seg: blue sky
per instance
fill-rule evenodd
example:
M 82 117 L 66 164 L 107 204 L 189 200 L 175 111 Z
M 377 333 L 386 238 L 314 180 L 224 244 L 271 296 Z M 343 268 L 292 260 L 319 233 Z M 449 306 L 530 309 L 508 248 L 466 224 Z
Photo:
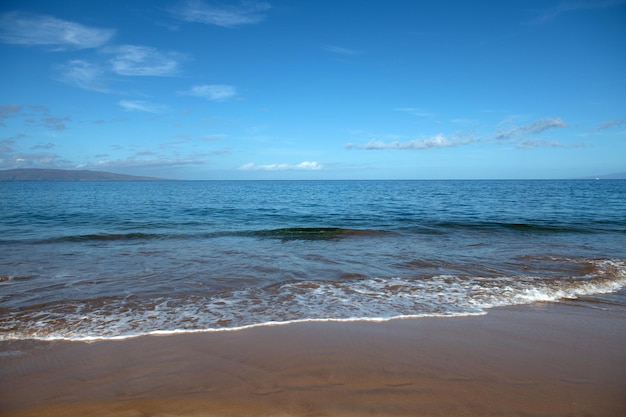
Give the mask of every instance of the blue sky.
M 180 179 L 463 179 L 486 178 L 572 178 L 626 171 L 626 0 L 488 1 L 336 1 L 218 1 L 204 0 L 52 1 L 4 0 L 0 7 L 0 169 L 25 168 L 88 169 Z

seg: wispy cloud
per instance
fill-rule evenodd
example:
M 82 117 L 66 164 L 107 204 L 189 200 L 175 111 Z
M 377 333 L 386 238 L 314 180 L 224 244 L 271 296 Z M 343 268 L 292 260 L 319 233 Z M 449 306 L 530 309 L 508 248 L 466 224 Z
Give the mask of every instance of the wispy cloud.
M 86 61 L 76 59 L 78 60 L 72 60 L 56 68 L 59 74 L 58 79 L 65 83 L 82 89 L 106 93 L 111 92 L 104 84 L 104 70 L 99 66 Z
M 63 163 L 64 161 L 59 155 L 49 152 L 33 152 L 35 153 L 22 152 L 18 150 L 21 140 L 26 138 L 27 136 L 23 134 L 17 134 L 17 135 L 0 140 L 0 169 L 6 169 L 32 167 L 52 167 Z M 43 149 L 48 147 L 44 145 L 40 147 L 35 146 L 30 149 Z
M 183 21 L 215 25 L 223 27 L 231 28 L 243 25 L 259 23 L 266 18 L 265 13 L 271 8 L 270 4 L 264 2 L 248 1 L 243 1 L 236 5 L 217 5 L 208 3 L 198 0 L 188 0 L 172 11 L 173 16 Z
M 127 118 L 123 117 L 121 118 L 115 118 L 107 120 L 103 119 L 98 119 L 93 121 L 92 123 L 95 124 L 101 125 L 106 124 L 123 122 L 128 120 Z
M 571 144 L 564 144 L 557 140 L 549 140 L 529 138 L 530 139 L 525 139 L 516 143 L 516 147 L 522 149 L 547 148 L 582 148 L 586 145 L 582 142 Z
M 397 149 L 395 150 L 422 150 L 438 148 L 445 148 L 466 145 L 476 141 L 478 139 L 455 137 L 449 138 L 441 134 L 440 134 L 424 139 L 419 139 L 407 141 L 396 141 L 386 142 L 378 140 L 372 140 L 365 145 L 347 144 L 345 148 L 352 149 L 377 150 Z
M 337 54 L 344 55 L 359 55 L 360 53 L 359 51 L 334 45 L 323 45 L 321 48 L 324 50 Z
M 533 134 L 538 134 L 546 130 L 556 128 L 562 128 L 567 126 L 560 118 L 545 118 L 543 119 L 537 120 L 530 124 L 525 126 L 520 127 L 524 131 Z
M 626 118 L 620 118 L 622 119 L 617 119 L 609 120 L 599 124 L 600 125 L 596 126 L 594 130 L 602 130 L 609 129 L 617 127 L 626 126 Z
M 18 104 L 11 104 L 9 105 L 0 105 L 0 125 L 1 127 L 5 127 L 4 119 L 15 116 L 16 115 L 21 111 L 22 106 Z
M 5 158 L 7 153 L 8 154 L 14 152 L 14 148 L 13 147 L 15 144 L 16 140 L 20 139 L 25 136 L 21 133 L 19 136 L 2 139 L 0 141 L 0 158 Z
M 565 1 L 558 4 L 556 6 L 540 10 L 536 14 L 529 22 L 532 25 L 538 25 L 547 23 L 552 21 L 564 14 L 583 10 L 602 9 L 617 6 L 626 3 L 626 0 L 579 0 L 577 1 Z
M 115 35 L 115 30 L 89 27 L 74 22 L 58 19 L 54 17 L 45 15 L 37 15 L 15 11 L 6 13 L 0 14 L 0 41 L 9 44 L 14 44 L 28 46 L 48 46 L 58 50 L 95 48 L 104 45 Z
M 237 92 L 235 87 L 230 85 L 197 85 L 186 91 L 182 91 L 177 94 L 181 95 L 185 95 L 199 97 L 214 101 L 223 101 L 236 96 Z
M 103 65 L 79 59 L 71 60 L 55 67 L 57 73 L 56 77 L 59 81 L 86 90 L 104 93 L 116 93 L 106 85 L 115 74 L 125 76 L 173 76 L 179 73 L 180 61 L 185 55 L 175 52 L 163 52 L 151 47 L 131 45 L 122 45 L 122 46 L 103 48 L 104 53 L 114 55 L 107 63 Z
M 66 122 L 71 122 L 71 117 L 68 116 L 64 117 L 45 117 L 41 119 L 41 124 L 45 127 L 52 130 L 58 131 L 62 131 L 67 129 Z
M 17 104 L 13 104 L 9 105 L 0 105 L 0 126 L 5 126 L 3 120 L 12 117 L 19 117 L 27 126 L 41 126 L 51 130 L 60 131 L 67 129 L 66 122 L 71 122 L 72 118 L 70 116 L 60 117 L 54 116 L 50 114 L 48 108 L 44 106 L 33 104 L 29 104 L 24 106 Z M 29 109 L 33 112 L 27 110 Z M 31 113 L 36 112 L 35 114 Z
M 523 126 L 518 126 L 514 124 L 515 117 L 509 117 L 498 125 L 498 129 L 495 135 L 491 137 L 482 136 L 470 131 L 460 132 L 451 135 L 439 134 L 428 137 L 410 140 L 394 140 L 390 138 L 386 140 L 374 139 L 364 144 L 347 143 L 345 147 L 349 149 L 372 150 L 425 150 L 443 148 L 449 148 L 470 145 L 478 142 L 487 143 L 510 144 L 516 147 L 525 149 L 541 147 L 578 147 L 582 145 L 563 145 L 558 141 L 539 138 L 537 136 L 550 129 L 562 128 L 568 126 L 562 119 L 549 117 L 536 120 Z M 406 108 L 395 110 L 412 112 L 419 109 Z M 455 122 L 466 124 L 474 121 L 464 119 Z
M 38 112 L 45 113 L 49 113 L 49 109 L 45 106 L 36 104 L 30 104 L 26 105 L 32 110 Z
M 121 107 L 128 111 L 139 111 L 157 114 L 162 113 L 167 111 L 167 106 L 162 105 L 141 100 L 122 100 L 118 102 Z
M 206 136 L 201 138 L 200 137 L 200 141 L 205 142 L 212 142 L 219 141 L 224 139 L 224 135 L 219 135 L 219 134 L 217 135 Z
M 78 167 L 85 169 L 99 169 L 122 168 L 154 168 L 171 167 L 195 165 L 202 165 L 206 163 L 206 157 L 203 155 L 174 156 L 160 155 L 154 152 L 144 150 L 127 157 L 118 159 L 102 159 L 98 161 L 82 164 Z
M 19 153 L 0 155 L 0 168 L 4 169 L 21 168 L 68 168 L 68 161 L 64 159 L 59 155 L 51 152 L 42 152 L 40 153 Z
M 31 150 L 46 149 L 50 149 L 56 146 L 55 144 L 48 142 L 49 143 L 42 144 L 38 144 L 31 147 Z
M 462 125 L 467 125 L 476 124 L 477 122 L 477 120 L 468 118 L 454 118 L 456 119 L 451 119 L 450 122 L 455 124 Z
M 239 168 L 239 170 L 248 171 L 289 171 L 293 170 L 304 171 L 320 170 L 323 169 L 323 165 L 317 162 L 313 161 L 304 161 L 298 164 L 274 164 L 258 165 L 254 163 L 249 163 L 244 165 Z
M 432 113 L 422 109 L 418 108 L 395 108 L 394 111 L 397 111 L 406 113 L 419 117 L 433 117 L 436 116 Z
M 548 118 L 539 119 L 527 125 L 521 126 L 517 126 L 512 123 L 511 119 L 507 119 L 499 125 L 499 129 L 495 136 L 495 140 L 504 140 L 516 138 L 523 138 L 528 134 L 538 134 L 550 129 L 557 128 L 562 128 L 567 126 L 563 120 L 559 118 L 552 118 L 548 117 Z
M 132 45 L 124 45 L 112 48 L 107 48 L 106 52 L 116 55 L 110 61 L 112 71 L 119 75 L 130 76 L 171 76 L 176 75 L 179 71 L 179 62 L 183 55 L 176 52 L 162 52 L 152 47 Z

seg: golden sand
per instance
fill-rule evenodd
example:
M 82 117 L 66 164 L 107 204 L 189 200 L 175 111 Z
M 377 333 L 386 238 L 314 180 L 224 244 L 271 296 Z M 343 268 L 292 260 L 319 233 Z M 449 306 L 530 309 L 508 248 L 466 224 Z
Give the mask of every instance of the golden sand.
M 462 318 L 407 319 L 381 323 L 308 323 L 248 329 L 243 331 L 143 337 L 120 341 L 84 342 L 3 342 L 0 360 L 0 415 L 5 416 L 123 416 L 424 416 L 626 416 L 626 318 L 623 313 L 603 311 L 574 304 L 549 304 L 491 310 L 488 315 Z

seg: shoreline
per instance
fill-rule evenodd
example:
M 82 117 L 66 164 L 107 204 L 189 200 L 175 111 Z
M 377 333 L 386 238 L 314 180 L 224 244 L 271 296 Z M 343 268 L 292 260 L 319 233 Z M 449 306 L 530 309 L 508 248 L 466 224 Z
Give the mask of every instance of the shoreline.
M 446 318 L 410 318 L 379 322 L 308 322 L 249 328 L 237 331 L 147 336 L 128 339 L 88 342 L 0 341 L 0 413 L 4 416 L 206 416 L 504 416 L 508 415 L 555 416 L 589 415 L 598 416 L 626 415 L 626 317 L 622 312 L 604 311 L 579 303 L 562 302 L 495 308 L 486 315 Z

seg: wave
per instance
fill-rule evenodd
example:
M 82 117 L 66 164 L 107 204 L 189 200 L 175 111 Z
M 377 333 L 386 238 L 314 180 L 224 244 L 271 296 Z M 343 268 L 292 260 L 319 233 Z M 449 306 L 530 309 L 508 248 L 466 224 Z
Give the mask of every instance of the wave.
M 166 235 L 134 232 L 132 233 L 115 233 L 111 234 L 105 233 L 92 234 L 74 235 L 48 239 L 37 242 L 38 243 L 52 243 L 75 242 L 107 241 L 143 240 L 162 239 L 168 236 Z
M 364 229 L 353 229 L 324 227 L 301 227 L 297 228 L 282 228 L 270 230 L 263 230 L 252 232 L 247 232 L 241 233 L 244 235 L 279 238 L 284 240 L 303 239 L 335 239 L 353 236 L 378 236 L 390 234 L 391 232 L 382 230 Z
M 430 225 L 425 226 L 431 230 L 437 232 L 460 230 L 491 231 L 503 230 L 504 231 L 522 232 L 557 233 L 594 233 L 610 231 L 619 233 L 620 232 L 626 233 L 626 224 L 619 222 L 608 222 L 570 223 L 560 222 L 548 223 L 540 221 L 534 222 L 496 222 L 492 221 L 480 222 L 482 221 L 470 222 L 441 221 L 443 222 L 434 222 Z
M 285 228 L 262 230 L 236 231 L 224 231 L 192 233 L 187 234 L 179 233 L 142 233 L 138 232 L 124 233 L 102 233 L 71 235 L 46 239 L 33 242 L 39 244 L 86 242 L 129 241 L 187 239 L 206 239 L 224 237 L 243 237 L 272 238 L 286 240 L 329 240 L 349 237 L 368 236 L 381 236 L 393 233 L 385 230 L 321 227 L 297 227 L 295 228 Z
M 291 227 L 264 229 L 230 230 L 206 230 L 206 225 L 199 223 L 176 229 L 172 224 L 156 224 L 147 229 L 142 230 L 84 233 L 38 239 L 32 239 L 32 234 L 24 235 L 24 240 L 16 239 L 6 240 L 0 239 L 0 244 L 12 244 L 21 242 L 40 244 L 133 241 L 208 239 L 226 237 L 242 237 L 280 239 L 285 241 L 294 240 L 333 240 L 354 237 L 378 237 L 403 233 L 439 235 L 468 232 L 491 233 L 536 233 L 540 234 L 561 233 L 589 234 L 610 232 L 619 234 L 626 233 L 626 222 L 615 221 L 569 222 L 526 221 L 522 222 L 463 220 L 448 220 L 418 219 L 408 218 L 373 221 L 370 226 L 361 228 L 317 226 L 311 227 Z
M 578 297 L 615 292 L 626 286 L 626 262 L 617 260 L 586 260 L 554 259 L 555 261 L 579 264 L 585 272 L 579 276 L 544 277 L 523 275 L 491 277 L 452 275 L 441 275 L 419 278 L 346 278 L 335 281 L 297 281 L 275 284 L 264 287 L 233 290 L 211 295 L 191 294 L 144 298 L 139 295 L 101 298 L 79 302 L 50 303 L 12 311 L 0 311 L 0 340 L 25 339 L 58 340 L 85 340 L 120 339 L 144 335 L 239 330 L 244 328 L 312 321 L 383 321 L 401 318 L 434 317 L 451 317 L 486 314 L 490 308 L 515 305 L 578 299 Z

